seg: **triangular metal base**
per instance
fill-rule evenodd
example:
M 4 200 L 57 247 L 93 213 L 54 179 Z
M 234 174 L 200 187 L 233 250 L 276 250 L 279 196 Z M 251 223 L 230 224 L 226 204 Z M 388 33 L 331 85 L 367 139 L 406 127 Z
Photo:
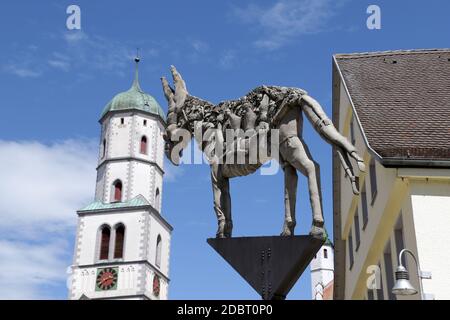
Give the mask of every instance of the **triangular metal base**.
M 274 236 L 252 237 L 220 238 L 213 238 L 207 239 L 208 244 L 228 262 L 261 296 L 265 300 L 284 299 L 311 261 L 325 241 L 324 239 L 318 239 L 309 235 L 303 235 L 299 236 Z

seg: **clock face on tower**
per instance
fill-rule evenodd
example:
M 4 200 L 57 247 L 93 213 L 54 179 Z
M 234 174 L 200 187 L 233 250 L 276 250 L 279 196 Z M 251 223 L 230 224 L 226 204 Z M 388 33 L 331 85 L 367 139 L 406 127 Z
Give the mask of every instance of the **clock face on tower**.
M 155 296 L 159 296 L 160 292 L 160 280 L 158 276 L 156 275 L 154 275 L 153 282 L 153 293 Z
M 104 268 L 101 268 L 97 269 L 96 286 L 96 291 L 114 290 L 117 288 L 118 272 L 118 268 L 116 267 L 108 267 Z

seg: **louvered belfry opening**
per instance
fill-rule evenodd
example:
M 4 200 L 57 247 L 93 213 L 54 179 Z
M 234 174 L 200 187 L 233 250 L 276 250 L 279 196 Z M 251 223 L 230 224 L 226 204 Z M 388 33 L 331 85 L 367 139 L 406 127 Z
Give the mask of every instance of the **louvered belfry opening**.
M 106 225 L 102 227 L 101 232 L 100 252 L 99 260 L 107 260 L 109 257 L 109 248 L 111 232 L 110 227 Z
M 116 259 L 123 258 L 124 241 L 125 235 L 125 227 L 122 223 L 116 227 L 115 232 L 115 241 L 114 258 Z

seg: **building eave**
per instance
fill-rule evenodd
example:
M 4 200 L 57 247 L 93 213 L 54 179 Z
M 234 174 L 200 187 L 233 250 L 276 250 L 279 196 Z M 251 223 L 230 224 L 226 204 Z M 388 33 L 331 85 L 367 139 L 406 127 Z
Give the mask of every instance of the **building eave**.
M 156 219 L 160 221 L 165 227 L 167 227 L 170 232 L 173 231 L 173 227 L 167 222 L 164 217 L 162 217 L 160 213 L 150 205 L 144 205 L 140 206 L 121 207 L 104 209 L 82 210 L 78 210 L 77 213 L 78 216 L 81 217 L 100 214 L 105 213 L 111 214 L 112 213 L 121 213 L 124 211 L 145 211 L 147 212 Z
M 96 168 L 96 170 L 97 170 L 104 165 L 109 162 L 113 162 L 128 161 L 135 161 L 152 165 L 153 166 L 160 172 L 160 174 L 164 175 L 165 172 L 164 171 L 156 162 L 140 158 L 132 157 L 116 157 L 114 158 L 109 158 L 102 160 Z
M 141 114 L 152 117 L 159 121 L 163 126 L 165 129 L 167 126 L 167 124 L 165 120 L 158 114 L 153 113 L 138 109 L 124 109 L 122 110 L 112 110 L 107 112 L 103 115 L 101 117 L 98 122 L 102 124 L 106 118 L 110 115 L 123 114 L 127 114 L 131 113 L 132 115 L 137 114 Z
M 428 168 L 432 167 L 439 168 L 450 168 L 450 160 L 426 159 L 416 159 L 394 158 L 380 158 L 380 162 L 383 166 L 388 168 L 399 167 Z
M 74 267 L 79 269 L 92 268 L 97 268 L 106 266 L 117 265 L 122 265 L 139 264 L 143 264 L 147 265 L 159 276 L 169 283 L 170 282 L 170 278 L 165 275 L 154 265 L 148 261 L 146 260 L 135 260 L 131 261 L 109 261 L 101 262 L 93 264 L 88 264 L 73 266 Z

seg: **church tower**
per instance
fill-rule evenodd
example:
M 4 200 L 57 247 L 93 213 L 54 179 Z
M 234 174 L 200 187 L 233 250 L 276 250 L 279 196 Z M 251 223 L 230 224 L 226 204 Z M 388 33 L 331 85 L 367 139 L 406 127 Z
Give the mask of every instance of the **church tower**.
M 134 82 L 129 90 L 118 94 L 106 105 L 100 117 L 101 131 L 95 195 L 95 201 L 78 211 L 78 225 L 75 244 L 75 249 L 69 293 L 69 299 L 168 299 L 170 242 L 172 228 L 161 214 L 161 206 L 163 179 L 163 167 L 165 118 L 162 109 L 153 97 L 143 92 L 139 84 L 138 73 L 139 58 L 135 58 L 136 68 Z
M 334 269 L 334 257 L 333 246 L 327 235 L 327 239 L 325 243 L 321 248 L 316 254 L 314 258 L 310 263 L 311 273 L 311 278 L 312 300 L 333 300 Z

